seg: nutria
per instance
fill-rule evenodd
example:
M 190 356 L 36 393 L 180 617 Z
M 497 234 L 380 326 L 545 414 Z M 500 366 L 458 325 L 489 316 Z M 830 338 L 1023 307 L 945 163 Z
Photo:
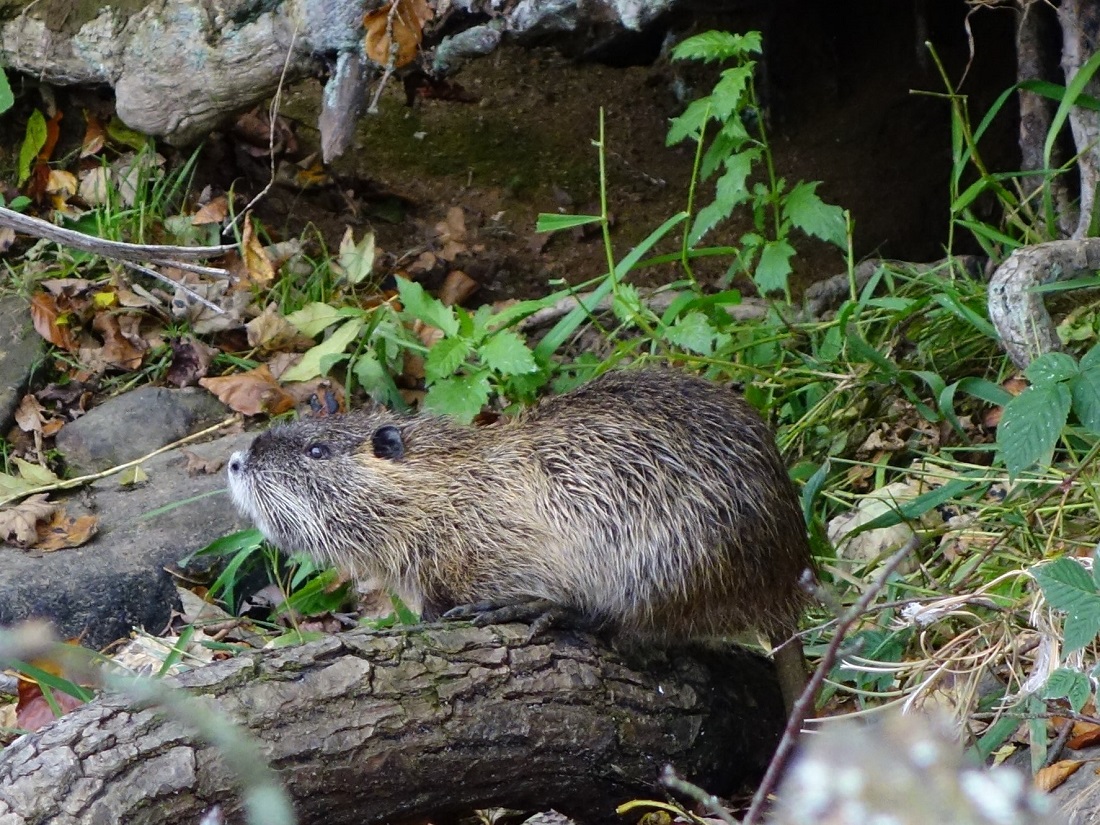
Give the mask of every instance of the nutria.
M 423 609 L 425 618 L 476 614 L 481 622 L 526 617 L 552 606 L 624 637 L 662 642 L 725 635 L 752 628 L 784 639 L 794 630 L 806 597 L 798 579 L 812 564 L 800 504 L 770 430 L 753 408 L 729 389 L 671 369 L 611 371 L 568 393 L 545 400 L 512 419 L 479 428 L 428 415 L 404 416 L 380 409 L 277 426 L 258 436 L 247 451 L 234 453 L 227 468 L 235 505 L 284 551 L 304 551 L 359 578 L 376 580 Z

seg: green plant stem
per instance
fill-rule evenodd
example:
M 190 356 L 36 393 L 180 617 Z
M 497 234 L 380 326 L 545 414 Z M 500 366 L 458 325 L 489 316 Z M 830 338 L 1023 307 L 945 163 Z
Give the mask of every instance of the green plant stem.
M 699 179 L 699 171 L 705 142 L 706 128 L 710 118 L 710 104 L 708 103 L 696 147 L 690 180 L 686 210 L 688 218 L 685 222 L 682 238 L 680 260 L 681 266 L 693 287 L 697 289 L 698 285 L 693 269 L 690 264 L 689 241 L 693 220 L 695 213 L 694 209 L 695 197 Z
M 605 132 L 605 109 L 601 106 L 599 110 L 598 129 L 599 138 L 596 144 L 598 151 L 600 202 L 600 221 L 609 275 L 613 280 L 612 290 L 617 294 L 617 281 L 614 252 L 610 232 L 607 192 L 606 147 Z

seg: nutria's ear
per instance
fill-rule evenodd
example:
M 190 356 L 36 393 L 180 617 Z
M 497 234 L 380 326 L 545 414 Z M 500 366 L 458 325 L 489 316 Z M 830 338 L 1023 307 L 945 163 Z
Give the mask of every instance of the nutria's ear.
M 403 459 L 405 450 L 402 434 L 396 426 L 390 425 L 384 425 L 376 430 L 372 436 L 371 442 L 374 455 L 378 458 L 393 460 Z

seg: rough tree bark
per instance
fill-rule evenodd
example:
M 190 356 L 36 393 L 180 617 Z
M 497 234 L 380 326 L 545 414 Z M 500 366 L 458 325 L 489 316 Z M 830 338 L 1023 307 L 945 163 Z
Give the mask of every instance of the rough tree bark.
M 589 821 L 612 818 L 617 802 L 658 792 L 655 781 L 666 762 L 711 791 L 721 792 L 760 775 L 782 729 L 783 712 L 773 668 L 765 659 L 742 651 L 671 655 L 637 670 L 587 636 L 554 632 L 549 642 L 527 643 L 528 627 L 511 625 L 481 629 L 434 626 L 379 633 L 353 631 L 295 648 L 247 654 L 182 675 L 178 685 L 211 701 L 227 718 L 248 728 L 262 743 L 262 757 L 275 768 L 295 801 L 300 823 L 373 823 L 441 816 L 491 805 L 537 810 L 554 808 Z M 107 695 L 75 711 L 44 730 L 20 739 L 0 754 L 0 821 L 3 825 L 194 822 L 210 806 L 221 803 L 232 821 L 240 821 L 232 768 L 214 750 L 156 709 L 139 709 L 121 695 Z

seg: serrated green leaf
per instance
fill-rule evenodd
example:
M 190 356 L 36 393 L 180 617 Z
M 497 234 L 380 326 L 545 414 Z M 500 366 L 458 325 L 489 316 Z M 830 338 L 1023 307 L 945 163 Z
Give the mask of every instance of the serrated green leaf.
M 479 373 L 471 375 L 459 376 L 443 379 L 429 387 L 424 402 L 425 409 L 434 413 L 447 415 L 463 423 L 469 423 L 482 409 L 487 402 L 490 394 L 490 386 L 487 375 Z
M 14 104 L 14 97 L 5 71 L 0 66 L 0 114 L 11 108 Z
M 1064 698 L 1069 700 L 1072 709 L 1079 713 L 1090 698 L 1092 693 L 1090 681 L 1087 675 L 1069 668 L 1059 668 L 1050 675 L 1044 688 L 1042 698 L 1047 700 Z
M 325 303 L 315 302 L 306 305 L 300 309 L 286 316 L 286 320 L 303 334 L 309 337 L 314 337 L 324 330 L 343 319 L 363 315 L 363 311 L 354 307 L 337 308 Z
M 1047 385 L 1071 379 L 1079 372 L 1078 364 L 1073 357 L 1061 352 L 1049 352 L 1040 356 L 1029 364 L 1023 373 L 1033 385 Z
M 1064 383 L 1044 385 L 1033 385 L 1009 401 L 1005 406 L 997 432 L 997 440 L 1010 476 L 1014 478 L 1023 470 L 1036 465 L 1045 466 L 1049 464 L 1059 437 L 1066 423 L 1071 404 L 1071 394 Z
M 688 138 L 697 139 L 710 117 L 710 99 L 707 97 L 694 101 L 687 106 L 683 114 L 671 119 L 668 133 L 666 137 L 666 146 L 672 146 Z
M 428 295 L 421 285 L 405 278 L 397 278 L 397 285 L 400 298 L 406 314 L 428 325 L 442 330 L 447 336 L 452 337 L 458 334 L 459 324 L 453 309 L 444 305 L 441 301 Z
M 644 313 L 644 306 L 637 288 L 630 284 L 620 284 L 613 296 L 612 311 L 616 318 L 624 323 L 631 323 L 640 315 Z
M 724 60 L 761 51 L 762 38 L 760 31 L 752 31 L 742 34 L 711 30 L 689 37 L 677 45 L 672 52 L 672 58 L 676 60 L 689 59 L 708 61 Z
M 1054 608 L 1063 611 L 1066 615 L 1063 644 L 1066 653 L 1071 653 L 1084 647 L 1092 642 L 1100 631 L 1100 596 L 1090 575 L 1080 563 L 1071 558 L 1063 558 L 1033 568 L 1029 571 L 1040 586 L 1049 605 Z
M 1091 432 L 1100 435 L 1100 364 L 1083 368 L 1069 383 L 1072 397 L 1072 408 L 1083 426 Z
M 1095 367 L 1100 367 L 1100 344 L 1094 346 L 1081 358 L 1080 365 L 1081 370 Z
M 777 291 L 786 291 L 788 277 L 791 271 L 790 259 L 795 254 L 795 250 L 783 239 L 768 242 L 763 248 L 754 274 L 753 279 L 760 291 L 765 294 Z
M 751 78 L 754 65 L 751 61 L 743 65 L 724 70 L 721 75 L 710 96 L 712 118 L 722 122 L 729 120 L 744 107 L 746 91 Z
M 376 353 L 372 352 L 363 354 L 355 360 L 353 371 L 359 384 L 368 395 L 376 402 L 399 408 L 404 408 L 405 404 L 393 379 L 380 362 Z
M 533 353 L 524 340 L 516 333 L 510 330 L 503 330 L 496 333 L 481 346 L 478 351 L 481 360 L 487 367 L 504 376 L 531 374 L 539 370 Z
M 700 179 L 706 180 L 726 162 L 728 158 L 739 152 L 749 138 L 748 134 L 740 118 L 732 118 L 723 124 L 721 128 L 714 136 L 700 161 Z
M 692 311 L 685 314 L 673 325 L 666 330 L 664 337 L 671 344 L 685 350 L 707 356 L 713 354 L 716 331 L 705 314 L 697 311 Z
M 32 164 L 44 146 L 47 139 L 47 124 L 44 116 L 37 108 L 31 114 L 28 120 L 24 139 L 21 145 L 18 162 L 18 174 L 17 185 L 22 185 L 30 176 Z
M 760 153 L 759 149 L 750 149 L 732 156 L 726 160 L 724 173 L 718 179 L 715 192 L 715 201 L 698 211 L 689 234 L 689 245 L 696 245 L 706 233 L 721 221 L 729 217 L 735 208 L 750 199 L 750 193 L 746 186 L 747 177 L 751 174 L 753 164 L 759 157 Z
M 468 341 L 462 338 L 443 338 L 434 344 L 429 351 L 425 359 L 425 377 L 429 385 L 453 375 L 466 360 L 471 351 L 471 347 Z
M 847 244 L 846 224 L 843 211 L 839 206 L 827 204 L 815 193 L 819 182 L 798 182 L 782 200 L 783 217 L 794 226 L 806 233 L 845 249 Z
M 536 227 L 536 232 L 551 232 L 563 230 L 594 223 L 598 223 L 603 219 L 599 216 L 592 215 L 558 214 L 554 213 L 540 213 L 537 218 Z
M 301 361 L 284 372 L 280 377 L 283 382 L 304 381 L 327 374 L 335 364 L 340 363 L 348 357 L 347 348 L 358 336 L 364 325 L 363 319 L 353 318 L 338 328 L 323 342 L 313 347 L 303 354 Z

